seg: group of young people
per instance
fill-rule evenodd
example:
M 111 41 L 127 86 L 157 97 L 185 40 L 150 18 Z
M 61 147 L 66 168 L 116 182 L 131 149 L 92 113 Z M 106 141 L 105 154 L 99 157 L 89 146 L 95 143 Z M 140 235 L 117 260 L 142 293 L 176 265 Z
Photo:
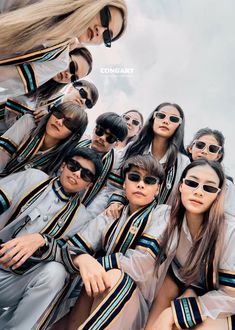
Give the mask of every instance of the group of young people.
M 232 179 L 224 172 L 223 164 L 225 138 L 220 131 L 208 128 L 199 129 L 188 146 L 184 146 L 185 114 L 178 104 L 165 102 L 157 106 L 145 122 L 140 110 L 131 109 L 122 114 L 107 112 L 97 116 L 90 140 L 84 137 L 88 121 L 87 113 L 97 102 L 99 94 L 94 84 L 83 79 L 92 69 L 92 55 L 83 44 L 104 44 L 108 47 L 124 33 L 127 23 L 127 9 L 124 0 L 20 0 L 1 1 L 0 10 L 0 25 L 7 33 L 1 35 L 0 85 L 1 89 L 0 138 L 0 329 L 63 329 L 162 330 L 187 329 L 228 330 L 235 329 L 235 255 L 233 245 L 235 237 L 235 189 Z

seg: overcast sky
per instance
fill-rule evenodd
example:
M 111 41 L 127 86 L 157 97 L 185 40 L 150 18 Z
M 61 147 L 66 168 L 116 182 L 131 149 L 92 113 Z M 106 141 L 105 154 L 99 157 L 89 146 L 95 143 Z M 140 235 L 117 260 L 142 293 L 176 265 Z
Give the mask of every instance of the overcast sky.
M 89 77 L 97 86 L 100 92 L 100 99 L 95 109 L 89 113 L 89 117 L 92 122 L 101 113 L 105 111 L 114 111 L 122 113 L 131 108 L 137 108 L 146 116 L 160 103 L 166 101 L 178 103 L 184 110 L 186 117 L 185 144 L 189 143 L 194 133 L 199 129 L 207 126 L 211 128 L 221 130 L 226 137 L 225 160 L 226 171 L 235 178 L 235 155 L 233 146 L 235 134 L 234 106 L 235 54 L 235 22 L 234 18 L 235 8 L 235 1 L 199 0 L 127 0 L 129 15 L 128 29 L 124 37 L 113 44 L 110 50 L 103 47 L 89 47 L 94 57 L 94 68 L 92 73 Z M 125 70 L 129 73 L 109 73 L 110 69 Z

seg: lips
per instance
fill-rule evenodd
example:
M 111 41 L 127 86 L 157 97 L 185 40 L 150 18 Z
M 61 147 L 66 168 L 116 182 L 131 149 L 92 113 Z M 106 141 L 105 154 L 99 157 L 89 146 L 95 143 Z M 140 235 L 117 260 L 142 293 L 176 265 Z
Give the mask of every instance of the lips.
M 58 128 L 55 124 L 51 124 L 51 127 L 55 129 L 59 132 L 60 131 L 59 126 Z
M 203 205 L 203 202 L 199 200 L 194 199 L 190 199 L 189 201 L 194 204 L 199 205 Z
M 76 185 L 77 183 L 77 182 L 74 178 L 69 176 L 70 177 L 67 177 L 68 182 L 73 185 Z
M 145 194 L 139 191 L 135 192 L 134 191 L 133 195 L 138 196 L 146 197 L 145 196 Z
M 169 130 L 169 128 L 165 126 L 161 126 L 158 128 L 162 129 L 170 131 Z

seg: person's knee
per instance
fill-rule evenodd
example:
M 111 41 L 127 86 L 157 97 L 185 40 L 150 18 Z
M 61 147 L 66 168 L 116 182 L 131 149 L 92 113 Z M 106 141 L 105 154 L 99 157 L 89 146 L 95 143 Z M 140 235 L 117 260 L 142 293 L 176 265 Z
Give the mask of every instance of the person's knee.
M 63 265 L 57 262 L 49 262 L 45 264 L 36 278 L 38 285 L 42 284 L 43 286 L 47 286 L 50 290 L 54 289 L 58 291 L 58 290 L 62 289 L 68 277 L 68 274 L 65 269 Z

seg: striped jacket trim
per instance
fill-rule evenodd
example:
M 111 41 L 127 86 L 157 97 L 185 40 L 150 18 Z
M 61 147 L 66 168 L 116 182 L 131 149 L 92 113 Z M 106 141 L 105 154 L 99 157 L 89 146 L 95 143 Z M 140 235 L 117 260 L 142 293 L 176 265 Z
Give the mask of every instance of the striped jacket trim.
M 191 297 L 187 298 L 183 298 L 175 299 L 175 300 L 171 302 L 171 305 L 173 313 L 175 323 L 178 329 L 185 329 L 194 327 L 199 324 L 203 322 L 205 318 L 203 317 L 200 304 L 197 298 L 195 297 Z
M 123 273 L 120 279 L 116 285 L 109 293 L 102 302 L 93 312 L 90 316 L 79 328 L 79 330 L 93 330 L 108 329 L 110 325 L 115 319 L 119 314 L 126 304 L 130 302 L 131 298 L 133 297 L 136 290 L 136 284 L 127 274 Z

